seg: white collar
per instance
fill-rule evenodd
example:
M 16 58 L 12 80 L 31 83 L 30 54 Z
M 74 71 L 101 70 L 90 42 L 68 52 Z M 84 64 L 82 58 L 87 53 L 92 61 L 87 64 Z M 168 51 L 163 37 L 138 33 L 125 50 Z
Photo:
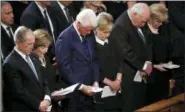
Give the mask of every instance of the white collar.
M 102 45 L 105 45 L 103 44 L 108 43 L 108 39 L 104 40 L 104 41 L 100 39 L 96 36 L 95 35 L 96 42 Z
M 8 25 L 5 24 L 1 22 L 2 27 L 6 30 L 7 30 Z
M 130 15 L 130 10 L 128 8 L 127 13 L 129 18 L 132 22 L 131 13 Z
M 64 10 L 65 6 L 63 4 L 58 1 L 57 2 L 62 10 Z
M 18 49 L 16 45 L 14 48 L 14 49 L 27 63 L 26 56 L 26 55 L 19 50 Z
M 77 33 L 80 38 L 81 42 L 83 41 L 79 31 L 78 30 L 76 25 L 77 23 L 75 22 L 77 21 L 73 22 L 73 25 Z
M 45 9 L 47 12 L 46 8 L 41 7 L 37 2 L 35 2 L 42 14 L 45 19 L 44 12 Z

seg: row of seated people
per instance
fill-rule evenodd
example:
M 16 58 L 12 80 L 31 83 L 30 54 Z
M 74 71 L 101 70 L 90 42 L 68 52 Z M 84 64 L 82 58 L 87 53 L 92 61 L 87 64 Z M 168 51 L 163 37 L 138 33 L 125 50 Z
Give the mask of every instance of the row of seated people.
M 83 83 L 81 90 L 68 98 L 67 103 L 63 109 L 72 112 L 80 110 L 83 111 L 92 109 L 92 97 L 93 93 L 89 91 L 90 87 L 88 85 L 104 87 L 103 86 L 107 85 L 114 91 L 123 90 L 123 94 L 118 93 L 116 97 L 103 99 L 104 105 L 101 110 L 121 111 L 122 107 L 123 107 L 120 102 L 127 100 L 124 95 L 128 88 L 124 86 L 124 71 L 123 69 L 124 63 L 119 62 L 122 58 L 117 47 L 114 42 L 116 37 L 111 34 L 113 27 L 113 17 L 109 14 L 104 12 L 99 14 L 96 16 L 91 10 L 85 9 L 79 13 L 74 23 L 59 35 L 58 39 L 54 40 L 53 35 L 48 29 L 44 30 L 36 30 L 34 33 L 25 27 L 19 27 L 15 32 L 14 39 L 16 46 L 6 59 L 3 65 L 3 71 L 5 90 L 5 95 L 9 95 L 8 93 L 15 93 L 15 95 L 11 97 L 19 99 L 18 102 L 13 102 L 11 98 L 7 97 L 6 96 L 5 107 L 8 101 L 12 102 L 12 105 L 8 105 L 7 109 L 15 109 L 19 110 L 23 109 L 34 110 L 45 110 L 51 100 L 46 97 L 49 93 L 45 87 L 47 82 L 52 93 L 53 91 L 66 86 L 60 83 L 62 78 L 62 82 L 66 82 L 68 86 L 79 82 Z M 162 23 L 166 21 L 168 17 L 166 6 L 159 4 L 154 4 L 150 6 L 151 14 L 151 18 L 142 30 L 144 36 L 142 41 L 147 42 L 147 46 L 152 48 L 150 51 L 152 56 L 153 70 L 150 77 L 147 80 L 147 103 L 149 104 L 167 97 L 168 95 L 168 90 L 169 80 L 172 76 L 172 72 L 174 72 L 174 77 L 178 77 L 181 82 L 183 74 L 176 75 L 176 72 L 163 68 L 161 63 L 168 63 L 171 59 L 174 63 L 177 58 L 183 59 L 179 55 L 181 51 L 176 49 L 182 44 L 182 40 L 181 32 L 175 29 L 171 23 L 166 23 L 162 25 Z M 30 95 L 29 91 L 37 91 L 38 88 L 36 83 L 34 89 L 30 88 L 33 81 L 27 81 L 30 78 L 23 79 L 27 76 L 20 77 L 26 72 L 21 68 L 15 66 L 21 62 L 20 55 L 18 60 L 17 58 L 16 52 L 22 56 L 19 50 L 27 54 L 33 53 L 30 57 L 41 65 L 41 69 L 37 70 L 41 72 L 36 74 L 39 78 L 34 80 L 39 82 L 41 77 L 43 89 L 46 91 L 39 93 L 30 93 L 37 96 L 42 102 L 40 103 L 31 98 L 26 101 L 16 95 L 23 95 L 23 99 L 27 97 L 26 95 Z M 56 58 L 48 58 L 44 56 L 48 49 L 52 52 L 55 52 Z M 60 84 L 56 84 L 56 77 L 58 77 Z M 28 94 L 22 94 L 25 92 L 24 88 L 28 89 Z M 58 71 L 52 68 L 52 64 L 57 67 Z M 51 60 L 55 60 L 56 59 L 57 63 L 51 63 Z M 57 71 L 61 74 L 55 77 Z M 11 75 L 18 72 L 18 76 Z M 157 94 L 153 94 L 154 92 L 161 90 Z M 16 62 L 11 59 L 13 58 L 17 59 Z M 183 64 L 179 66 L 182 70 Z M 54 104 L 58 106 L 58 101 Z M 24 107 L 22 102 L 26 102 Z M 138 106 L 131 109 L 139 108 Z M 175 84 L 179 84 L 177 80 Z M 11 88 L 10 90 L 6 90 L 7 88 Z M 34 106 L 33 102 L 37 102 Z M 37 6 L 39 4 L 33 3 Z M 47 81 L 43 80 L 45 77 Z M 10 6 L 7 2 L 6 5 Z M 94 32 L 91 31 L 95 28 Z M 29 20 L 29 23 L 33 20 Z M 97 26 L 94 24 L 97 23 Z M 33 37 L 34 34 L 35 40 Z

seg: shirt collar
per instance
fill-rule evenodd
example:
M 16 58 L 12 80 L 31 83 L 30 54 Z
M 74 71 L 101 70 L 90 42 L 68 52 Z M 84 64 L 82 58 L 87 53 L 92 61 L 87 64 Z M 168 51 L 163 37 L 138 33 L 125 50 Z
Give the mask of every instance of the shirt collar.
M 83 41 L 79 31 L 78 30 L 76 25 L 76 21 L 74 22 L 73 23 L 74 29 L 75 29 L 77 33 L 80 38 L 81 42 Z
M 18 49 L 15 45 L 14 49 L 27 63 L 26 56 L 26 55 L 19 50 Z
M 130 15 L 130 10 L 128 9 L 127 11 L 129 19 L 132 21 L 131 14 Z
M 62 10 L 64 10 L 65 6 L 58 1 L 57 2 Z
M 103 44 L 108 43 L 108 39 L 104 40 L 104 41 L 100 39 L 96 36 L 95 35 L 96 42 L 102 45 L 105 45 Z
M 5 24 L 1 22 L 2 27 L 6 30 L 7 30 L 8 25 Z

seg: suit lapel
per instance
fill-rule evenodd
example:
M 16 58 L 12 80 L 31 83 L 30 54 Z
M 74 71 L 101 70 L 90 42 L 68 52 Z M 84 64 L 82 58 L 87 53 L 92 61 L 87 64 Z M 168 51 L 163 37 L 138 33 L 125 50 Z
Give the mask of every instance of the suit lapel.
M 67 19 L 66 16 L 65 16 L 63 11 L 60 7 L 58 3 L 55 4 L 57 5 L 55 5 L 58 11 L 61 11 L 59 12 L 61 16 L 61 18 L 65 19 L 64 20 L 64 24 L 65 23 L 69 24 Z
M 75 31 L 73 24 L 71 27 L 73 28 L 71 28 L 73 33 L 71 33 L 75 35 L 73 35 L 74 45 L 75 49 L 76 49 L 81 52 L 81 53 L 84 57 L 84 59 L 89 60 L 89 57 L 85 54 L 84 49 L 84 47 L 80 39 L 80 38 L 77 33 L 76 30 Z M 88 44 L 88 48 L 89 50 L 89 45 L 90 47 L 89 43 L 88 41 Z M 87 38 L 87 42 L 88 40 Z M 90 52 L 91 51 L 89 51 L 89 52 Z
M 40 65 L 39 67 L 40 63 L 37 63 L 35 58 L 31 56 L 30 57 L 33 63 L 36 70 L 38 76 L 38 80 L 37 80 L 41 85 L 42 81 L 41 75 L 43 74 L 40 74 L 39 70 L 40 72 Z
M 40 86 L 39 82 L 35 76 L 34 72 L 32 70 L 25 60 L 15 51 L 13 51 L 17 60 L 15 60 L 17 64 L 18 62 L 18 64 L 22 66 L 18 68 L 22 69 L 20 70 L 23 71 L 25 74 L 26 75 L 32 79 L 35 81 L 33 82 L 37 82 Z M 36 70 L 37 72 L 39 71 L 37 70 Z M 37 68 L 36 66 L 35 69 Z
M 5 43 L 2 44 L 7 44 L 13 46 L 14 46 L 14 44 L 13 39 L 11 39 L 3 27 L 1 26 L 2 33 L 2 37 L 1 37 L 3 42 L 5 42 Z M 13 28 L 12 29 L 13 31 Z M 14 31 L 13 32 L 14 34 Z M 4 40 L 5 41 L 3 41 L 3 40 Z
M 88 47 L 90 58 L 91 60 L 92 58 L 92 49 L 91 38 L 94 38 L 90 36 L 88 38 L 87 36 Z
M 141 46 L 142 45 L 144 47 L 146 47 L 146 43 L 144 42 L 143 41 L 139 34 L 138 35 L 137 28 L 133 26 L 131 21 L 128 15 L 128 13 L 126 13 L 127 17 L 127 21 L 126 19 L 128 26 L 127 24 L 128 28 L 128 30 L 132 33 L 129 33 L 133 35 L 133 37 L 135 37 L 137 39 Z M 145 40 L 146 40 L 146 39 L 145 38 Z

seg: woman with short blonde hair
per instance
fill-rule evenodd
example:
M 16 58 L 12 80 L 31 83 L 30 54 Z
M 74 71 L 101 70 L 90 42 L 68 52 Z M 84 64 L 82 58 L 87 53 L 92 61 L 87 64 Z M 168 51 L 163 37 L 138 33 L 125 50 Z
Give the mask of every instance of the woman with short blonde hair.
M 97 17 L 97 25 L 95 29 L 96 47 L 96 51 L 97 57 L 99 61 L 100 76 L 99 80 L 100 79 L 99 83 L 101 87 L 107 86 L 111 88 L 111 90 L 115 91 L 119 91 L 121 86 L 122 74 L 119 70 L 119 62 L 114 49 L 111 47 L 111 43 L 109 40 L 109 36 L 112 30 L 113 26 L 113 18 L 110 14 L 105 12 L 101 12 Z M 115 97 L 114 95 L 114 98 L 104 98 L 100 101 L 104 103 L 101 109 L 102 110 L 96 110 L 99 111 L 120 112 L 121 112 L 121 98 L 119 93 L 117 93 Z
M 38 29 L 34 31 L 35 39 L 35 43 L 34 48 L 32 52 L 32 54 L 39 63 L 40 61 L 41 68 L 40 66 L 41 72 L 43 76 L 47 81 L 48 82 L 48 86 L 51 92 L 55 92 L 54 91 L 61 88 L 62 86 L 60 82 L 60 85 L 58 80 L 55 79 L 57 79 L 57 75 L 56 71 L 52 65 L 49 58 L 45 55 L 47 52 L 49 47 L 52 43 L 52 38 L 50 34 L 46 30 L 42 29 Z M 51 97 L 52 101 L 52 110 L 60 110 L 57 103 L 59 101 L 57 100 L 62 100 L 64 97 L 65 96 L 61 96 L 57 98 L 55 97 Z
M 172 74 L 170 70 L 166 69 L 163 64 L 167 64 L 171 59 L 170 60 L 171 50 L 171 44 L 170 39 L 172 38 L 171 31 L 173 31 L 171 28 L 170 23 L 166 22 L 168 19 L 168 11 L 164 4 L 158 3 L 150 5 L 151 17 L 147 24 L 145 26 L 143 30 L 146 38 L 147 36 L 149 43 L 151 40 L 153 58 L 152 61 L 153 65 L 153 69 L 150 77 L 148 77 L 147 82 L 147 104 L 150 104 L 156 102 L 165 98 L 168 97 L 169 87 L 169 79 Z M 156 94 L 156 91 L 160 91 L 158 92 Z M 155 95 L 154 93 L 155 91 Z
M 97 16 L 97 29 L 104 30 L 110 30 L 108 31 L 112 30 L 113 24 L 113 19 L 112 15 L 108 14 L 110 13 L 103 12 L 101 13 Z
M 167 21 L 168 19 L 168 10 L 165 5 L 161 4 L 158 3 L 157 5 L 157 3 L 155 4 L 150 5 L 151 17 L 149 23 L 150 24 L 155 24 L 157 21 L 157 23 L 161 23 L 162 25 L 162 23 Z
M 52 41 L 52 37 L 51 36 L 46 30 L 42 29 L 37 29 L 39 30 L 34 31 L 35 37 L 35 42 L 34 49 L 38 49 L 37 48 L 42 46 L 45 47 L 49 47 L 47 46 L 51 45 Z
M 110 34 L 112 30 L 113 24 L 113 19 L 112 15 L 108 14 L 110 13 L 103 12 L 98 15 L 96 21 L 97 19 L 97 25 L 95 29 L 95 36 L 96 34 L 98 38 L 102 40 L 103 40 L 107 39 Z

